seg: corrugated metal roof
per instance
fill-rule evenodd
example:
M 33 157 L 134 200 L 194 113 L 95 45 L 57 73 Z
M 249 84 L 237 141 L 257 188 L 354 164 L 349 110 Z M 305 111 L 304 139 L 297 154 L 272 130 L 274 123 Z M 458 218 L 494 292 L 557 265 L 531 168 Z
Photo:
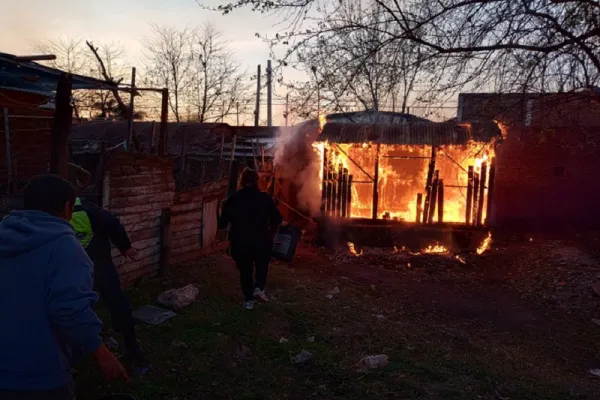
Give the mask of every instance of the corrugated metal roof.
M 453 144 L 467 144 L 470 140 L 482 142 L 489 142 L 493 136 L 498 136 L 500 132 L 497 127 L 480 127 L 473 131 L 470 125 L 453 122 L 427 122 L 425 123 L 397 124 L 363 124 L 327 123 L 317 141 L 326 141 L 336 143 L 363 143 L 368 142 L 392 145 L 436 145 L 434 146 Z M 474 136 L 471 131 L 476 132 Z

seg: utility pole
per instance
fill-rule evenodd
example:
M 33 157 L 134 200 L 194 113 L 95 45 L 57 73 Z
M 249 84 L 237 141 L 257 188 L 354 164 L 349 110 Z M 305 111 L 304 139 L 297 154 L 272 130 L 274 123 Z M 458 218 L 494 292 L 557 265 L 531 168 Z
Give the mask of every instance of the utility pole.
M 236 103 L 236 126 L 239 126 L 239 105 L 240 105 L 239 101 L 237 102 Z
M 284 114 L 285 120 L 285 126 L 288 126 L 288 122 L 289 106 L 289 94 L 286 94 L 285 112 L 285 116 Z
M 260 101 L 261 79 L 261 65 L 257 65 L 257 85 L 256 96 L 255 117 L 254 125 L 259 126 L 260 105 Z
M 272 125 L 272 75 L 271 60 L 268 60 L 267 63 L 267 126 L 271 127 Z
M 136 72 L 136 68 L 132 67 L 131 85 L 130 102 L 128 112 L 128 130 L 127 147 L 127 151 L 132 152 L 133 137 L 134 117 L 134 106 L 135 88 Z

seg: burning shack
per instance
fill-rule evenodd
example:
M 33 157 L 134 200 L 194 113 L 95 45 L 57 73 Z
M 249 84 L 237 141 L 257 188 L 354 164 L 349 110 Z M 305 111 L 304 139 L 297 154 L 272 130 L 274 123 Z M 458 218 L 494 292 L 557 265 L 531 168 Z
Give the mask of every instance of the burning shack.
M 496 145 L 502 140 L 500 128 L 493 122 L 473 124 L 449 122 L 425 122 L 402 124 L 343 123 L 326 123 L 315 144 L 321 159 L 321 210 L 324 217 L 401 221 L 419 224 L 458 224 L 476 226 L 485 226 L 491 203 L 491 195 L 494 186 Z

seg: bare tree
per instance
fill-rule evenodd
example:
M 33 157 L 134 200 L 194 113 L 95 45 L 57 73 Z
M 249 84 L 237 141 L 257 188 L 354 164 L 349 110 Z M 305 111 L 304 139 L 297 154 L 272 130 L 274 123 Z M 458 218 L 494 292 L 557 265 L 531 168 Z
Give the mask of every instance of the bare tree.
M 239 103 L 247 104 L 247 94 L 248 84 L 244 78 L 245 73 L 241 69 L 240 63 L 235 59 L 227 41 L 222 40 L 221 35 L 212 24 L 208 23 L 203 26 L 197 31 L 191 48 L 192 70 L 190 102 L 196 112 L 196 117 L 199 122 L 215 121 L 223 119 L 239 111 Z
M 192 48 L 197 35 L 195 30 L 187 28 L 180 30 L 172 27 L 152 25 L 153 36 L 148 39 L 145 45 L 146 53 L 149 63 L 147 72 L 149 84 L 158 87 L 164 87 L 169 89 L 169 105 L 177 121 L 180 122 L 185 108 L 185 101 L 194 78 L 193 69 L 194 64 Z
M 421 52 L 429 58 L 435 57 L 435 75 L 444 77 L 433 82 L 440 90 L 455 91 L 461 88 L 512 91 L 564 91 L 596 85 L 600 82 L 600 2 L 594 0 L 362 0 L 362 11 L 368 14 L 377 12 L 387 25 L 375 25 L 366 19 L 349 18 L 343 11 L 346 6 L 359 0 L 236 0 L 216 8 L 226 14 L 242 7 L 249 7 L 258 12 L 275 12 L 288 22 L 270 43 L 289 46 L 280 59 L 285 62 L 294 62 L 293 57 L 306 47 L 338 36 L 358 32 L 367 32 L 375 27 L 383 40 L 377 52 L 408 40 L 419 46 Z

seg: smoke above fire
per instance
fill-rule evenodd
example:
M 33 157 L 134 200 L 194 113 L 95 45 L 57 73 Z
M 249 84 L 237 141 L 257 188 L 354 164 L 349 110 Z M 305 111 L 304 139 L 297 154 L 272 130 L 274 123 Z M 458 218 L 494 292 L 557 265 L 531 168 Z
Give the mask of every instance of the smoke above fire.
M 310 216 L 317 216 L 320 210 L 321 196 L 321 190 L 319 178 L 320 160 L 319 155 L 312 145 L 319 133 L 319 123 L 315 121 L 309 121 L 295 126 L 290 130 L 279 132 L 275 146 L 274 155 L 274 165 L 280 178 L 291 181 L 295 188 L 296 204 L 304 211 L 308 212 Z

